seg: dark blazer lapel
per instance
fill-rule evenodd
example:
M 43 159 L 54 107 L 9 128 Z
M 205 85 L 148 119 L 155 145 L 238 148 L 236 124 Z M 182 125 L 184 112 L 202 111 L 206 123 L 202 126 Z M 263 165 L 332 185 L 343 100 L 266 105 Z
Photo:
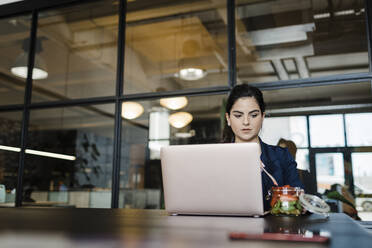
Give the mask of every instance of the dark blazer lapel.
M 273 171 L 273 166 L 268 153 L 267 145 L 259 138 L 259 140 L 261 148 L 261 154 L 260 158 L 262 162 L 265 166 L 265 168 L 271 175 Z

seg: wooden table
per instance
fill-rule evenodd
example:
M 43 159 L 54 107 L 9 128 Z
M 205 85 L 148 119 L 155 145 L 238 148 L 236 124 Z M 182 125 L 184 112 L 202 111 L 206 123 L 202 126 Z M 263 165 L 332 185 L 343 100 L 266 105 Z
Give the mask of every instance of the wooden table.
M 349 217 L 343 214 L 333 214 L 327 219 L 319 215 L 311 215 L 299 217 L 280 217 L 268 216 L 264 218 L 206 216 L 168 216 L 163 210 L 136 210 L 114 209 L 86 209 L 0 208 L 0 241 L 1 247 L 24 247 L 106 247 L 273 247 L 277 248 L 284 247 L 372 247 L 372 235 Z M 278 232 L 303 232 L 307 230 L 312 231 L 321 230 L 331 232 L 331 242 L 327 244 L 261 241 L 231 241 L 227 235 L 233 231 L 253 233 L 261 233 L 265 231 Z

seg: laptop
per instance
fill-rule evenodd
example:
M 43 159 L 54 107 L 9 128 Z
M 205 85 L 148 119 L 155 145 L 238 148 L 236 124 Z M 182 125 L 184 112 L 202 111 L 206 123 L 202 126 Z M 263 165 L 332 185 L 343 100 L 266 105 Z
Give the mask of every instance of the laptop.
M 182 214 L 189 215 L 222 215 L 245 216 L 260 216 L 264 214 L 260 165 L 260 148 L 258 143 L 230 143 L 228 144 L 177 145 L 161 148 L 161 160 L 164 194 L 165 208 L 168 213 L 172 215 Z

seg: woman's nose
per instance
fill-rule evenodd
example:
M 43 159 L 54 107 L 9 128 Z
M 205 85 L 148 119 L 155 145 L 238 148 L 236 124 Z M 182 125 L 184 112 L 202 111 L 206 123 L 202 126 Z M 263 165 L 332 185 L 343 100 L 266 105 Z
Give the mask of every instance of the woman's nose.
M 243 120 L 243 124 L 245 125 L 249 125 L 249 116 L 245 116 Z

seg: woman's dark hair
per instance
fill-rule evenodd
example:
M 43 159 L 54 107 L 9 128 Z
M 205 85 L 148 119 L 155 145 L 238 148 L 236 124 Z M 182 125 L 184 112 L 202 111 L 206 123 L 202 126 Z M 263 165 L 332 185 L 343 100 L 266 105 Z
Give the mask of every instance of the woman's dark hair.
M 262 115 L 265 111 L 265 105 L 262 92 L 257 88 L 253 86 L 251 86 L 247 84 L 241 84 L 234 87 L 233 87 L 228 96 L 228 97 L 225 108 L 225 113 L 229 113 L 227 114 L 230 115 L 231 108 L 238 99 L 244 97 L 253 97 L 257 102 L 259 106 Z M 227 125 L 227 121 L 224 115 L 224 129 L 222 135 L 222 142 L 225 143 L 230 143 L 234 141 L 234 134 L 230 126 Z

